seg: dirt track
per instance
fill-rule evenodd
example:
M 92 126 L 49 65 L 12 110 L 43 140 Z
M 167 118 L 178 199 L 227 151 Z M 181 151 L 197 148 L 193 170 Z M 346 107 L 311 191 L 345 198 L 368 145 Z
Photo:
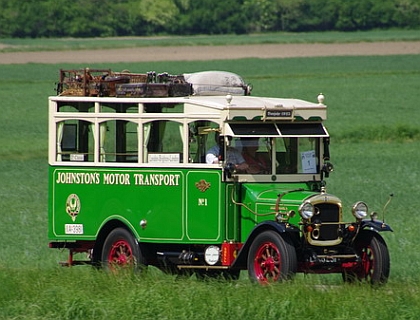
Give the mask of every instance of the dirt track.
M 87 63 L 120 62 L 162 61 L 207 60 L 234 59 L 251 57 L 262 58 L 280 58 L 295 57 L 328 56 L 371 55 L 389 55 L 412 54 L 420 54 L 420 42 L 377 42 L 371 43 L 327 44 L 276 44 L 232 46 L 204 46 L 182 47 L 151 47 L 120 49 L 100 50 L 66 51 L 0 53 L 0 64 L 48 63 Z

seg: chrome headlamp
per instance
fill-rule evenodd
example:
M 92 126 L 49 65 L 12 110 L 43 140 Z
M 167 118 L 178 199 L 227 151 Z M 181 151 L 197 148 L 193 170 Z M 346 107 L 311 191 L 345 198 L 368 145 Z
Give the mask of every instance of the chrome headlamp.
M 368 207 L 365 202 L 359 201 L 354 204 L 352 208 L 352 213 L 354 217 L 358 220 L 361 220 L 367 217 L 368 213 Z
M 299 206 L 299 210 L 298 210 L 302 218 L 306 220 L 310 219 L 314 214 L 315 210 L 313 205 L 309 202 L 305 202 Z

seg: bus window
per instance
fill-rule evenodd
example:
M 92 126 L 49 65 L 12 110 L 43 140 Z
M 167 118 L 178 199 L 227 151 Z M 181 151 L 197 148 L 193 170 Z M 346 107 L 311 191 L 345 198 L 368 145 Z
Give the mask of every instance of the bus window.
M 112 120 L 100 123 L 100 162 L 138 162 L 138 143 L 137 124 L 135 123 L 123 120 Z
M 94 161 L 94 153 L 93 127 L 94 125 L 86 121 L 80 120 L 66 120 L 57 123 L 56 132 L 56 146 L 57 144 L 56 153 L 56 161 L 73 161 L 77 162 L 84 161 Z
M 144 139 L 143 144 L 145 148 L 144 151 L 144 162 L 149 163 L 178 163 L 182 162 L 183 142 L 183 125 L 177 122 L 165 120 L 160 120 L 147 123 L 144 126 Z
M 319 173 L 319 138 L 306 138 L 308 137 L 297 138 L 292 137 L 292 138 L 275 138 L 276 162 L 277 166 L 276 173 L 280 174 L 307 173 Z
M 319 173 L 319 138 L 299 138 L 298 151 L 299 149 L 298 173 Z
M 180 103 L 145 103 L 144 106 L 144 112 L 147 113 L 183 113 L 184 111 L 184 104 Z
M 240 149 L 243 157 L 248 166 L 247 173 L 252 174 L 271 174 L 271 153 L 270 140 L 267 138 L 262 138 L 254 137 L 252 138 L 242 138 L 238 141 L 236 141 L 236 149 Z
M 138 103 L 133 104 L 127 103 L 110 103 L 108 104 L 104 103 L 100 105 L 101 112 L 112 113 L 138 113 L 139 107 Z
M 216 134 L 219 130 L 218 128 L 218 124 L 213 122 L 200 120 L 201 121 L 196 121 L 189 124 L 189 162 L 194 163 L 205 163 L 207 159 L 205 159 L 207 151 L 217 143 L 217 139 Z
M 57 111 L 60 112 L 95 112 L 95 104 L 90 102 L 73 102 L 63 101 L 65 102 L 61 102 L 57 103 Z
M 276 162 L 277 166 L 276 173 L 284 174 L 293 173 L 297 173 L 297 138 L 276 138 L 275 141 L 276 158 Z

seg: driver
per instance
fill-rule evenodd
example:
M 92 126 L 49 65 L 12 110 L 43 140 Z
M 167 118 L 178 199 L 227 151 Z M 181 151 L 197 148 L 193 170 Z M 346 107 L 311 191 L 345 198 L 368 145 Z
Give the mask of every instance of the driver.
M 242 155 L 244 159 L 249 166 L 247 173 L 253 174 L 264 173 L 268 173 L 271 171 L 269 162 L 267 158 L 262 154 L 257 152 L 259 145 L 259 138 L 242 138 L 241 143 L 243 146 L 243 150 Z
M 226 154 L 226 163 L 230 163 L 234 164 L 235 168 L 238 172 L 247 172 L 249 167 L 245 160 L 239 151 L 233 147 L 228 146 Z M 206 164 L 214 164 L 219 163 L 220 151 L 220 147 L 218 143 L 212 147 L 207 151 L 206 156 Z M 215 138 L 216 142 L 220 141 L 219 140 L 219 135 L 220 134 L 216 133 Z

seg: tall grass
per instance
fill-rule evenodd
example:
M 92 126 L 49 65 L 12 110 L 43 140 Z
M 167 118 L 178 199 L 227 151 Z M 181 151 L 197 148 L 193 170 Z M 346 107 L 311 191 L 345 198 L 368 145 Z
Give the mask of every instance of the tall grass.
M 418 298 L 419 291 L 418 282 L 407 288 L 402 283 L 378 289 L 357 285 L 326 285 L 307 277 L 301 277 L 291 282 L 262 287 L 250 284 L 245 280 L 230 282 L 213 281 L 197 282 L 194 278 L 182 279 L 150 271 L 148 275 L 121 275 L 117 277 L 90 269 L 65 269 L 37 270 L 28 268 L 24 273 L 19 270 L 1 270 L 0 279 L 9 291 L 0 291 L 0 317 L 4 319 L 173 319 L 312 319 L 398 319 L 414 319 L 420 304 Z
M 357 200 L 366 200 L 371 210 L 381 211 L 391 192 L 394 198 L 387 210 L 386 219 L 395 232 L 384 234 L 391 254 L 391 275 L 388 285 L 377 289 L 364 285 L 348 285 L 342 283 L 340 275 L 298 275 L 294 281 L 263 287 L 252 285 L 243 271 L 239 282 L 198 281 L 194 278 L 178 279 L 151 268 L 146 274 L 114 276 L 88 267 L 61 268 L 57 266 L 58 261 L 66 259 L 66 253 L 47 248 L 47 97 L 54 94 L 54 82 L 58 80 L 58 68 L 79 68 L 87 65 L 47 65 L 33 64 L 10 66 L 0 64 L 0 193 L 1 197 L 0 236 L 0 319 L 190 319 L 279 318 L 286 319 L 309 318 L 313 319 L 376 318 L 414 319 L 420 307 L 419 289 L 420 247 L 416 225 L 420 223 L 417 209 L 420 205 L 419 188 L 420 163 L 418 159 L 420 113 L 417 109 L 420 84 L 420 56 L 349 57 L 265 60 L 249 59 L 230 61 L 96 64 L 89 67 L 118 70 L 127 69 L 142 72 L 152 70 L 178 73 L 205 70 L 229 70 L 238 73 L 254 85 L 254 94 L 301 98 L 315 101 L 318 93 L 324 92 L 329 110 L 326 126 L 332 136 L 331 153 L 335 170 L 327 181 L 327 191 L 341 197 L 346 209 Z

